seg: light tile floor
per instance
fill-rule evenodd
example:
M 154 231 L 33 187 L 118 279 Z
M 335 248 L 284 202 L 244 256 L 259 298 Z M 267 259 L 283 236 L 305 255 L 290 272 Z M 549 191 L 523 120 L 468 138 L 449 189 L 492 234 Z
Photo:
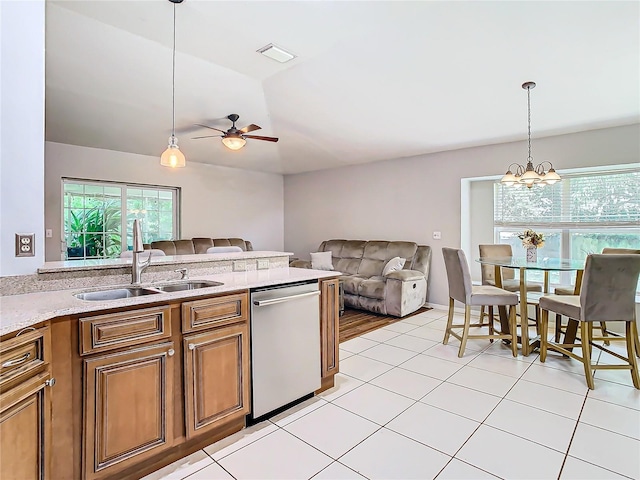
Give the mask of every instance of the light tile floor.
M 587 389 L 580 363 L 551 354 L 543 365 L 536 354 L 514 358 L 502 342 L 471 341 L 463 359 L 458 358 L 454 338 L 449 346 L 442 345 L 445 311 L 436 309 L 407 319 L 340 345 L 341 363 L 335 387 L 271 419 L 237 433 L 145 477 L 145 480 L 286 479 L 481 479 L 485 478 L 576 479 L 640 478 L 640 391 L 633 389 L 628 371 L 596 375 L 594 392 Z

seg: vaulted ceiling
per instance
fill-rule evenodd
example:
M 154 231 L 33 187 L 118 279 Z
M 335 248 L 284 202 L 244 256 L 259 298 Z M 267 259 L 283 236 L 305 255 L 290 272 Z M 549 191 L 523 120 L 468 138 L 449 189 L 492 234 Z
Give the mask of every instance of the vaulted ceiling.
M 527 97 L 520 84 L 531 79 L 538 85 L 531 93 L 532 135 L 536 137 L 634 123 L 640 119 L 640 2 L 593 2 L 279 1 L 221 1 L 187 0 L 176 6 L 176 128 L 179 144 L 188 161 L 285 174 L 302 172 L 527 138 Z M 50 141 L 157 156 L 163 152 L 171 131 L 173 4 L 167 0 L 85 1 L 47 0 L 46 9 L 46 138 Z M 226 130 L 231 124 L 225 117 L 232 113 L 240 114 L 239 127 L 255 122 L 263 128 L 253 134 L 280 137 L 278 144 L 252 140 L 240 151 L 230 151 L 216 138 L 192 140 L 195 136 L 215 133 L 193 125 L 200 122 Z M 271 42 L 297 54 L 296 59 L 282 65 L 255 52 Z

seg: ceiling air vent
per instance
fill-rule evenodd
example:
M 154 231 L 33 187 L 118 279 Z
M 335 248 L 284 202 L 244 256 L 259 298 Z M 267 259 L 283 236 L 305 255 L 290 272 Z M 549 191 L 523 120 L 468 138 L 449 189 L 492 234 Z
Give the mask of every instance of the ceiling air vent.
M 269 44 L 257 50 L 257 52 L 262 54 L 268 57 L 281 63 L 289 62 L 297 56 L 283 49 L 272 44 Z

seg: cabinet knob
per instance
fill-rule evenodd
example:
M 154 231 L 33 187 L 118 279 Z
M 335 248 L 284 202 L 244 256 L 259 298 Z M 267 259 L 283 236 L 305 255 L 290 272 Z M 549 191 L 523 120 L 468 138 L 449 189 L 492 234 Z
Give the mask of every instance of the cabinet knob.
M 189 344 L 188 346 L 189 350 L 195 350 L 196 346 L 195 344 Z
M 167 353 L 169 357 L 170 356 L 173 356 L 175 354 L 175 350 L 173 349 L 169 349 Z
M 55 377 L 50 379 L 45 381 L 45 385 L 49 387 L 53 387 L 55 385 L 56 381 Z

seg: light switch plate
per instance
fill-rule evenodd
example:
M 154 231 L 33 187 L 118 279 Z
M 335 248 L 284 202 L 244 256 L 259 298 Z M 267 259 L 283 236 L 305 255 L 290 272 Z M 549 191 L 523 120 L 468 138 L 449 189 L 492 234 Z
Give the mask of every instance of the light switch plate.
M 244 260 L 237 260 L 233 261 L 233 271 L 246 271 L 246 261 Z
M 28 234 L 21 234 L 15 233 L 15 257 L 35 256 L 35 234 L 32 233 Z

